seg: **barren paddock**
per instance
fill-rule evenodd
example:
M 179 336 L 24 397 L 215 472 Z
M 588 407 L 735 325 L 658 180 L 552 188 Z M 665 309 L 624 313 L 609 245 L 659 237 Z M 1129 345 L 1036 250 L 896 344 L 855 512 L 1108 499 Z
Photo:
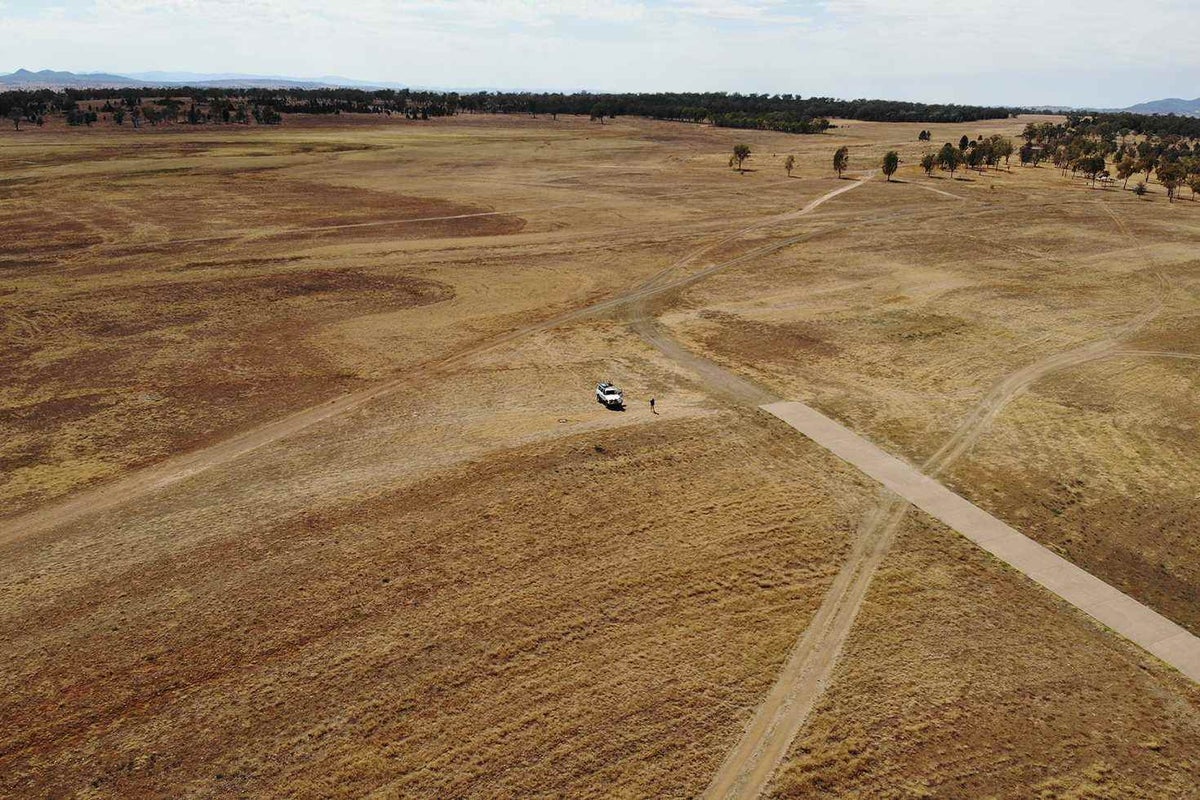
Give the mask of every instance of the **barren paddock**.
M 704 791 L 820 606 L 879 492 L 869 481 L 781 423 L 705 383 L 628 323 L 644 312 L 685 348 L 778 397 L 805 400 L 896 454 L 922 464 L 950 441 L 962 445 L 935 466 L 954 490 L 1195 632 L 1200 632 L 1200 552 L 1196 547 L 1200 344 L 1200 204 L 1086 188 L 1047 167 L 927 178 L 918 171 L 920 125 L 848 123 L 821 136 L 793 136 L 634 120 L 464 116 L 427 122 L 289 118 L 282 128 L 36 130 L 0 133 L 0 681 L 0 794 L 15 796 L 695 797 Z M 872 583 L 831 679 L 768 789 L 774 796 L 1189 796 L 1200 777 L 1200 698 L 1194 685 L 913 511 Z M 5 526 L 295 413 L 362 395 L 348 410 L 140 491 L 134 500 L 6 537 Z M 905 163 L 893 184 L 877 178 L 800 216 L 805 204 L 840 187 L 828 161 L 842 143 L 858 176 L 895 146 Z M 933 143 L 1000 131 L 1016 136 L 1026 120 L 933 127 Z M 627 390 L 628 411 L 604 411 L 590 393 L 605 378 Z M 961 427 L 1013 375 L 1021 380 L 967 437 Z M 745 175 L 725 166 L 736 141 L 754 148 Z M 1102 359 L 1068 357 L 1100 340 L 1113 344 Z

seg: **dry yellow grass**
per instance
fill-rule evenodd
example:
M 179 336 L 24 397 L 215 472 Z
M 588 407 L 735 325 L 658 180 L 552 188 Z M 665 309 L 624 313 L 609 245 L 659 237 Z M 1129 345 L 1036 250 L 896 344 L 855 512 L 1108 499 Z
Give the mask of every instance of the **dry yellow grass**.
M 727 734 L 770 681 L 781 654 L 802 629 L 839 563 L 861 485 L 815 446 L 784 436 L 763 420 L 725 415 L 586 434 L 503 452 L 356 500 L 315 504 L 252 522 L 253 510 L 223 509 L 249 526 L 218 524 L 197 536 L 195 508 L 176 539 L 170 527 L 146 528 L 122 520 L 62 543 L 53 557 L 33 551 L 8 569 L 38 579 L 7 588 L 6 610 L 23 612 L 5 624 L 9 673 L 2 716 L 9 722 L 5 778 L 9 792 L 75 793 L 90 785 L 114 795 L 230 791 L 266 794 L 381 791 L 424 796 L 548 793 L 688 796 L 703 786 Z M 246 474 L 280 461 L 278 457 L 242 467 Z M 217 494 L 205 480 L 187 493 Z M 170 544 L 142 542 L 141 534 L 172 539 Z
M 1029 580 L 996 564 L 966 541 L 920 514 L 913 514 L 879 573 L 830 687 L 776 779 L 771 794 L 777 797 L 1189 797 L 1195 794 L 1200 765 L 1200 693 L 1195 684 L 1160 665 L 1137 648 L 1108 635 L 1084 615 L 1035 590 Z
M 765 415 L 728 406 L 608 314 L 474 348 L 639 284 L 705 244 L 713 247 L 681 270 L 696 270 L 796 236 L 796 242 L 655 300 L 664 326 L 692 349 L 787 396 L 806 400 L 914 461 L 930 455 L 997 380 L 1028 363 L 1100 336 L 1125 335 L 1128 349 L 1185 351 L 1200 339 L 1192 303 L 1199 204 L 1136 201 L 1128 194 L 1085 190 L 1045 168 L 928 180 L 918 173 L 918 125 L 845 124 L 826 136 L 800 137 L 664 123 L 479 117 L 418 123 L 290 120 L 282 129 L 9 131 L 0 137 L 0 340 L 0 520 L 379 381 L 401 378 L 392 393 L 128 503 L 0 546 L 0 788 L 19 795 L 695 796 L 706 786 L 820 601 L 876 491 L 852 471 Z M 1196 773 L 1196 690 L 939 529 L 914 520 L 885 566 L 833 681 L 773 789 L 791 797 L 822 788 L 860 794 L 1178 793 Z M 1198 610 L 1194 525 L 1193 362 L 1139 358 L 1083 366 L 1045 379 L 1007 409 L 948 477 L 967 496 L 1193 628 Z M 827 163 L 843 142 L 857 171 L 898 147 L 904 183 L 871 182 L 803 217 L 763 224 L 839 186 Z M 629 391 L 630 411 L 604 412 L 589 393 L 605 377 Z M 1015 121 L 933 128 L 933 143 L 1023 127 Z M 1113 512 L 1136 491 L 1164 534 Z M 746 140 L 756 151 L 744 176 L 724 166 L 732 143 Z

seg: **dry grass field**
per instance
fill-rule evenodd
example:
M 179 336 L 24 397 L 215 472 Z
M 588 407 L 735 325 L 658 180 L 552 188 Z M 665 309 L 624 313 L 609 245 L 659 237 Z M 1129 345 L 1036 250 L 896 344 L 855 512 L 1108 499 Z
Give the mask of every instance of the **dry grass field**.
M 1195 796 L 1200 765 L 1200 732 L 1196 712 L 1200 694 L 1195 685 L 1163 668 L 1135 646 L 1099 634 L 1094 625 L 1054 599 L 1031 591 L 1028 580 L 996 565 L 963 538 L 916 515 L 906 524 L 888 561 L 880 571 L 828 691 L 770 789 L 773 797 L 995 797 L 1146 798 Z
M 16 797 L 286 796 L 519 797 L 693 797 L 702 794 L 831 588 L 879 494 L 871 481 L 651 339 L 633 317 L 649 312 L 664 336 L 769 394 L 805 401 L 915 464 L 937 455 L 943 481 L 984 509 L 1200 634 L 1199 460 L 1200 386 L 1200 204 L 1089 188 L 1046 167 L 924 177 L 917 131 L 932 126 L 934 144 L 997 131 L 1016 137 L 1026 119 L 938 126 L 846 122 L 823 136 L 796 136 L 637 120 L 464 116 L 421 122 L 290 117 L 281 128 L 45 129 L 0 132 L 0 659 L 0 795 Z M 1200 775 L 1200 689 L 920 513 L 909 512 L 875 576 L 825 690 L 768 788 L 773 796 L 1195 797 Z M 836 180 L 829 159 L 845 143 L 857 179 L 895 147 L 904 161 L 896 182 Z M 604 378 L 627 390 L 629 411 L 601 409 L 591 391 Z M 1006 404 L 955 434 L 1006 380 Z M 725 164 L 737 141 L 755 150 L 744 175 Z M 802 216 L 794 212 L 840 187 L 850 189 Z M 130 499 L 100 502 L 121 485 Z M 95 507 L 62 511 L 80 496 Z

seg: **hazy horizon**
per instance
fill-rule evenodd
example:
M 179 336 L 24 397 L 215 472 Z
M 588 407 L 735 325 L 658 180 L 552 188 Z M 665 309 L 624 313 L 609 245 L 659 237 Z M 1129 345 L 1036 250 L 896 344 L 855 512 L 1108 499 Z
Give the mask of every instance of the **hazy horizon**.
M 51 7 L 33 0 L 0 0 L 0 23 L 9 33 L 0 71 L 52 69 L 77 72 L 239 74 L 317 79 L 330 77 L 437 88 L 621 91 L 729 91 L 1023 106 L 1121 107 L 1156 98 L 1200 96 L 1200 59 L 1191 42 L 1200 11 L 1184 0 L 1146 0 L 1133 21 L 1129 4 L 1115 0 L 1095 0 L 1082 9 L 1017 0 L 1003 4 L 987 0 L 950 7 L 933 0 L 811 0 L 803 3 L 778 0 L 559 0 L 543 3 L 521 0 L 392 3 L 364 0 L 347 9 L 330 0 L 171 0 L 65 0 Z

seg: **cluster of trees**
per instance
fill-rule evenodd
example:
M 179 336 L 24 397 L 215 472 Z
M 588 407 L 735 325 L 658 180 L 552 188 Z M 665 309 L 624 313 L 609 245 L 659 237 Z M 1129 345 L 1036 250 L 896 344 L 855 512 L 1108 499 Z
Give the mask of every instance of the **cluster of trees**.
M 1126 112 L 1114 112 L 1110 113 L 1069 113 L 1065 127 L 1072 129 L 1086 128 L 1098 135 L 1106 136 L 1126 134 L 1142 135 L 1152 137 L 1175 137 L 1195 139 L 1200 138 L 1200 118 L 1173 115 L 1145 115 Z
M 949 171 L 952 177 L 962 167 L 982 170 L 999 164 L 1000 159 L 1007 161 L 1014 151 L 1014 141 L 997 134 L 986 138 L 981 135 L 974 140 L 964 135 L 957 144 L 947 142 L 936 152 L 927 152 L 919 162 L 926 175 L 930 175 L 939 168 Z M 1167 158 L 1147 167 L 1146 162 L 1135 159 L 1133 154 L 1138 148 L 1130 144 L 1116 166 L 1118 177 L 1125 179 L 1143 169 L 1153 169 L 1171 200 L 1175 198 L 1180 187 L 1186 186 L 1191 189 L 1193 200 L 1200 192 L 1200 147 L 1194 150 L 1195 155 L 1182 158 Z M 1101 175 L 1106 175 L 1107 160 L 1103 155 L 1091 154 L 1078 157 L 1075 168 L 1094 181 Z M 742 142 L 733 146 L 729 166 L 743 172 L 745 161 L 751 157 L 751 148 Z M 901 163 L 898 151 L 888 150 L 882 158 L 881 169 L 889 183 Z M 835 151 L 831 162 L 834 170 L 840 179 L 849 166 L 849 147 L 843 146 Z M 784 163 L 785 170 L 790 178 L 797 162 L 793 155 L 788 155 Z M 1026 135 L 1035 140 L 1039 126 L 1031 124 L 1026 130 Z M 1140 196 L 1147 191 L 1144 181 L 1134 188 Z M 1056 128 L 1051 124 L 1044 132 Z
M 935 169 L 940 168 L 950 172 L 952 177 L 962 167 L 983 171 L 990 167 L 997 167 L 1002 159 L 1007 167 L 1015 150 L 1013 140 L 998 134 L 986 138 L 981 135 L 974 140 L 963 134 L 957 145 L 947 142 L 936 153 L 928 152 L 922 158 L 920 163 L 926 175 L 931 175 Z
M 641 116 L 662 119 L 698 122 L 728 116 L 735 119 L 780 114 L 790 121 L 826 119 L 835 117 L 871 121 L 960 122 L 1009 117 L 1009 108 L 915 103 L 880 100 L 843 100 L 817 97 L 807 98 L 790 94 L 746 94 L 719 92 L 697 93 L 636 93 L 610 94 L 576 93 L 480 92 L 472 94 L 446 96 L 457 98 L 459 108 L 468 112 L 574 114 L 589 114 L 599 106 L 606 116 Z
M 1148 191 L 1146 185 L 1153 175 L 1166 191 L 1169 200 L 1174 200 L 1180 188 L 1186 186 L 1192 190 L 1193 198 L 1200 190 L 1200 120 L 1195 120 L 1194 133 L 1189 135 L 1173 132 L 1178 128 L 1188 128 L 1165 116 L 1161 125 L 1142 125 L 1142 115 L 1124 114 L 1102 115 L 1070 115 L 1064 123 L 1029 123 L 1021 135 L 1025 141 L 1020 150 L 1021 163 L 1035 165 L 1047 158 L 1065 175 L 1082 176 L 1094 183 L 1111 181 L 1113 172 L 1125 189 L 1133 176 L 1144 174 L 1146 178 L 1135 185 L 1134 190 L 1141 196 Z M 1136 129 L 1130 122 L 1143 126 Z M 1158 134 L 1157 128 L 1168 132 Z
M 1002 158 L 1007 168 L 1010 163 L 1010 159 L 1015 151 L 1014 142 L 1010 138 L 997 134 L 985 138 L 981 135 L 975 140 L 971 140 L 964 136 L 959 143 L 959 148 L 964 154 L 964 160 L 967 167 L 979 170 L 998 166 Z
M 398 114 L 414 120 L 459 113 L 585 114 L 596 120 L 627 115 L 691 122 L 708 122 L 718 126 L 816 134 L 829 128 L 832 117 L 871 121 L 964 122 L 1010 116 L 1009 108 L 915 103 L 879 100 L 843 100 L 786 94 L 690 93 L 630 93 L 622 94 L 500 92 L 455 93 L 406 90 L 325 89 L 237 89 L 182 87 L 170 90 L 171 97 L 186 98 L 205 115 L 197 121 L 232 122 L 251 119 L 256 107 L 266 119 L 286 113 L 329 114 L 353 113 Z M 107 102 L 116 97 L 125 108 L 143 104 L 146 98 L 161 97 L 162 89 L 82 89 L 0 92 L 0 114 L 7 115 L 16 107 L 24 120 L 51 113 L 65 114 L 69 108 L 88 102 Z M 237 115 L 240 107 L 248 109 L 246 115 Z M 159 121 L 173 121 L 169 114 Z
M 310 90 L 290 89 L 222 89 L 185 87 L 171 90 L 167 97 L 152 89 L 86 89 L 14 91 L 0 93 L 0 113 L 18 124 L 22 121 L 35 122 L 52 114 L 62 115 L 70 124 L 90 124 L 99 120 L 96 111 L 120 125 L 128 118 L 136 128 L 144 122 L 152 125 L 183 122 L 190 124 L 279 124 L 286 113 L 330 114 L 353 113 L 397 114 L 410 119 L 425 119 L 457 112 L 456 94 L 384 90 L 375 92 L 347 89 Z
M 6 110 L 4 116 L 12 122 L 17 130 L 20 130 L 20 126 L 22 122 L 29 122 L 41 126 L 44 124 L 44 117 L 35 111 L 27 112 L 24 108 L 14 106 Z
M 280 124 L 282 115 L 270 106 L 250 105 L 244 102 L 221 98 L 210 101 L 207 106 L 199 105 L 193 97 L 190 103 L 173 97 L 147 99 L 131 96 L 117 99 L 115 104 L 110 98 L 99 108 L 99 113 L 119 126 L 129 120 L 133 127 L 138 128 L 145 124 L 155 125 L 184 122 L 191 125 L 220 123 L 227 124 L 250 124 L 251 120 L 260 125 Z M 69 125 L 96 123 L 99 118 L 95 105 L 89 103 L 86 108 L 70 100 L 64 104 L 63 113 Z
M 718 127 L 765 130 L 799 134 L 812 134 L 824 132 L 832 126 L 827 118 L 809 118 L 801 117 L 785 112 L 771 112 L 758 115 L 746 113 L 720 114 L 710 117 L 712 124 Z
M 98 122 L 99 116 L 96 111 L 73 108 L 66 112 L 65 116 L 68 124 L 72 126 L 78 126 L 82 125 L 90 127 L 94 123 Z

